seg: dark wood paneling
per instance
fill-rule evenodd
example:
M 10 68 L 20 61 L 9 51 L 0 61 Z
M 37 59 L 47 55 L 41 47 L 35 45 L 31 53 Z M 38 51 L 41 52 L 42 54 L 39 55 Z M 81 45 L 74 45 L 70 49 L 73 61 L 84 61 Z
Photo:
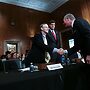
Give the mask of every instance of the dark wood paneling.
M 31 41 L 30 37 L 31 37 L 35 34 L 39 32 L 39 27 L 40 23 L 45 22 L 47 22 L 49 19 L 50 15 L 49 13 L 39 12 L 41 11 L 36 11 L 31 9 L 18 7 L 19 6 L 12 5 L 1 3 L 0 4 L 0 55 L 4 53 L 4 44 L 5 40 L 17 40 L 21 42 L 21 49 L 20 53 L 24 53 L 26 49 L 30 48 L 31 47 L 31 43 L 30 39 Z
M 75 16 L 79 16 L 84 18 L 88 20 L 89 22 L 90 20 L 90 14 L 88 12 L 90 9 L 90 0 L 70 0 L 67 2 L 59 8 L 50 14 L 48 13 L 38 11 L 26 8 L 22 8 L 14 5 L 4 4 L 5 3 L 0 3 L 0 55 L 3 54 L 4 50 L 4 41 L 7 40 L 12 40 L 10 39 L 16 40 L 20 40 L 18 41 L 22 42 L 22 46 L 20 47 L 22 47 L 21 52 L 24 53 L 26 49 L 31 47 L 31 41 L 30 37 L 32 37 L 32 36 L 40 31 L 39 28 L 40 23 L 45 22 L 46 22 L 51 19 L 57 20 L 56 21 L 56 29 L 60 31 L 62 31 L 67 28 L 64 27 L 63 22 L 63 16 L 67 13 L 71 13 L 75 15 Z M 68 45 L 64 43 L 63 44 L 65 49 Z M 64 42 L 66 40 L 62 37 L 63 40 L 62 41 Z
M 90 0 L 70 0 L 64 4 L 56 10 L 55 11 L 51 13 L 53 18 L 56 20 L 56 24 L 57 30 L 61 31 L 61 32 L 66 29 L 68 29 L 64 27 L 63 22 L 63 18 L 65 14 L 70 13 L 74 14 L 76 17 L 81 17 L 85 19 L 90 22 Z M 64 33 L 62 33 L 67 35 L 62 35 L 62 40 L 63 48 L 68 48 L 68 40 L 67 39 L 70 35 L 71 34 Z

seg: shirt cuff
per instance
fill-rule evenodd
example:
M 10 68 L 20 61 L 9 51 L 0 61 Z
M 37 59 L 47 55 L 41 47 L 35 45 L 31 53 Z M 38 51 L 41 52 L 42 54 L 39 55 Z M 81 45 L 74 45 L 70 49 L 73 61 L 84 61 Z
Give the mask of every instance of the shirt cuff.
M 68 54 L 68 51 L 66 50 L 64 50 L 64 54 Z
M 58 52 L 60 50 L 56 48 L 54 48 L 53 51 L 53 53 Z

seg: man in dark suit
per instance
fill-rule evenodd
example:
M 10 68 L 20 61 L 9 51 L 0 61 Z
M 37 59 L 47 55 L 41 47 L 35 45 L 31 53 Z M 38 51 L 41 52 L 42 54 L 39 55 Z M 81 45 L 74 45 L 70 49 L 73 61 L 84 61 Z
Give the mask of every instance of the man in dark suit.
M 74 39 L 75 42 L 73 43 L 75 44 L 74 47 L 73 47 L 70 49 L 66 51 L 63 52 L 68 52 L 68 55 L 70 55 L 74 53 L 79 50 L 81 50 L 81 52 L 84 58 L 86 63 L 90 64 L 90 24 L 85 20 L 81 18 L 75 18 L 73 14 L 67 14 L 65 15 L 63 20 L 66 27 L 72 27 L 73 31 Z
M 48 33 L 52 40 L 52 42 L 50 43 L 53 47 L 60 48 L 61 48 L 60 41 L 60 35 L 58 31 L 56 29 L 55 31 L 55 26 L 56 22 L 54 20 L 50 20 L 49 23 L 49 25 L 48 23 L 50 30 L 49 28 L 49 33 Z M 59 62 L 61 62 L 61 55 L 60 55 L 57 53 L 53 53 L 52 56 L 52 60 Z
M 70 55 L 78 51 L 79 50 L 81 50 L 81 53 L 84 58 L 86 64 L 84 64 L 77 68 L 78 69 L 73 71 L 76 73 L 76 75 L 74 73 L 74 77 L 77 76 L 80 78 L 77 79 L 72 78 L 74 79 L 74 82 L 78 82 L 76 81 L 79 79 L 79 83 L 81 84 L 76 87 L 82 90 L 90 90 L 90 24 L 85 20 L 81 18 L 75 18 L 75 17 L 74 15 L 69 13 L 70 14 L 66 14 L 63 19 L 64 23 L 66 27 L 72 27 L 74 38 L 74 46 L 68 50 L 64 50 L 64 53 L 68 53 L 68 55 Z M 68 81 L 65 85 L 64 84 L 65 88 L 64 90 L 70 89 L 71 90 L 76 90 L 76 88 L 74 86 L 78 85 L 77 84 L 72 87 L 72 89 L 66 86 L 70 85 L 70 80 L 68 85 Z M 71 83 L 72 85 L 72 81 L 71 79 Z M 69 74 L 68 77 L 69 79 Z
M 60 52 L 61 49 L 57 49 L 57 48 L 52 46 L 52 39 L 49 35 L 48 32 L 49 28 L 47 24 L 45 23 L 40 25 L 41 32 L 39 34 L 35 35 L 32 42 L 32 46 L 31 49 L 28 54 L 24 61 L 27 68 L 30 64 L 30 62 L 37 63 L 46 63 L 45 58 L 45 52 L 48 52 L 49 53 L 48 57 L 49 55 L 52 56 L 52 53 L 56 53 L 63 54 L 61 53 Z M 49 60 L 51 60 L 50 58 L 49 56 Z M 48 61 L 50 62 L 52 61 Z

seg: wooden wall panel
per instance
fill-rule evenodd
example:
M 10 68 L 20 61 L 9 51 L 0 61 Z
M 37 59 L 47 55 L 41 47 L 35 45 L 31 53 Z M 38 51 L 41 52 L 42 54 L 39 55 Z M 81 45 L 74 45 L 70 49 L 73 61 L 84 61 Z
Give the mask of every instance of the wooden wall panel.
M 64 27 L 63 22 L 63 16 L 67 13 L 71 13 L 75 15 L 75 16 L 79 16 L 84 18 L 88 21 L 90 22 L 90 0 L 70 0 L 67 2 L 59 8 L 50 14 L 48 13 L 38 11 L 30 9 L 18 7 L 17 6 L 1 3 L 0 4 L 0 55 L 4 53 L 4 42 L 7 40 L 17 40 L 23 43 L 20 44 L 22 45 L 21 48 L 20 52 L 23 53 L 25 52 L 25 50 L 31 47 L 31 41 L 30 37 L 32 37 L 32 36 L 40 31 L 39 28 L 40 23 L 45 22 L 46 22 L 51 19 L 57 20 L 56 21 L 56 29 L 61 32 L 64 30 L 66 30 L 68 29 Z M 66 37 L 63 34 L 64 37 L 62 41 L 64 41 L 63 46 L 65 48 L 67 48 L 68 44 L 67 46 L 68 43 L 65 41 L 66 39 L 68 36 Z M 70 34 L 69 35 L 70 37 Z
M 65 32 L 62 32 L 66 30 L 67 32 L 68 28 L 65 28 L 63 24 L 63 18 L 65 14 L 70 13 L 74 14 L 76 17 L 81 17 L 85 19 L 89 22 L 90 22 L 90 0 L 70 0 L 63 5 L 53 12 L 51 13 L 53 18 L 56 20 L 57 24 L 56 23 L 57 29 L 58 30 L 64 34 L 65 34 L 67 35 L 62 35 L 62 42 L 63 46 L 62 44 L 63 48 L 67 49 L 68 47 L 69 49 L 68 44 L 68 39 L 66 38 L 69 38 L 72 34 L 73 33 L 69 34 Z
M 39 12 L 41 11 L 36 11 L 31 9 L 23 8 L 12 5 L 1 3 L 0 4 L 0 54 L 1 56 L 4 52 L 5 44 L 4 46 L 5 41 L 9 40 L 20 41 L 21 44 L 20 49 L 20 53 L 25 53 L 25 50 L 31 47 L 31 41 L 30 41 L 31 39 L 30 38 L 35 34 L 39 32 L 39 27 L 40 23 L 45 22 L 43 21 L 47 22 L 49 18 L 50 14 L 49 13 Z

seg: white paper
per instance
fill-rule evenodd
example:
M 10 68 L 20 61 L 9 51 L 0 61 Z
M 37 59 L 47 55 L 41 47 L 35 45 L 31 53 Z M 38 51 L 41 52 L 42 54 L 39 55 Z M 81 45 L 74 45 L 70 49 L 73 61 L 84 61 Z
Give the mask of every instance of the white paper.
M 62 63 L 57 64 L 47 65 L 48 70 L 54 70 L 63 68 L 64 67 L 60 64 Z
M 30 70 L 29 66 L 28 68 L 20 69 L 18 70 L 23 72 L 26 71 L 30 71 Z

